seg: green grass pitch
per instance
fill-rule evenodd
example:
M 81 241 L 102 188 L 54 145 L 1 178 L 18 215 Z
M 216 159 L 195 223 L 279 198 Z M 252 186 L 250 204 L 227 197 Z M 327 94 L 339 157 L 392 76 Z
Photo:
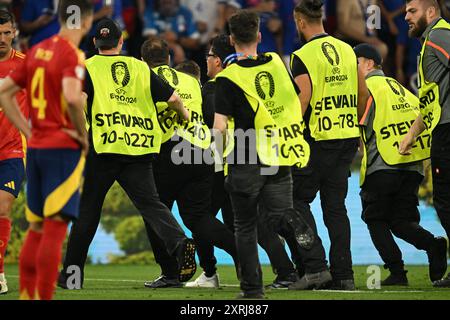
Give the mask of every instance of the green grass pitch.
M 91 265 L 86 267 L 84 289 L 80 290 L 63 290 L 58 288 L 54 298 L 58 300 L 147 300 L 151 299 L 160 300 L 227 300 L 234 299 L 239 292 L 238 282 L 235 275 L 233 266 L 219 266 L 218 271 L 222 287 L 218 289 L 194 289 L 190 288 L 162 289 L 157 290 L 145 288 L 142 282 L 156 278 L 160 274 L 158 265 L 144 266 L 100 265 Z M 428 277 L 428 268 L 424 266 L 407 266 L 409 283 L 409 287 L 383 287 L 379 290 L 368 290 L 366 283 L 369 275 L 366 273 L 367 267 L 361 266 L 354 267 L 357 292 L 307 291 L 266 290 L 266 299 L 275 300 L 430 300 L 445 300 L 450 299 L 450 289 L 432 287 Z M 0 300 L 13 300 L 18 299 L 18 265 L 7 265 L 5 270 L 8 282 L 9 294 L 0 296 Z M 270 266 L 263 266 L 264 283 L 269 285 L 275 277 Z M 382 279 L 388 275 L 387 270 L 382 270 Z M 195 277 L 199 275 L 201 271 L 198 271 Z

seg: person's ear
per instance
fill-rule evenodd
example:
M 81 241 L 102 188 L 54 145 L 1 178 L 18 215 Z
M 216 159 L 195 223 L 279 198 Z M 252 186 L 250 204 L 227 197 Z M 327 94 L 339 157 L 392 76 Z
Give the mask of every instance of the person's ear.
M 230 41 L 230 45 L 234 47 L 235 45 L 234 37 L 232 35 L 229 36 L 230 38 L 229 37 Z
M 259 31 L 257 37 L 258 43 L 261 43 L 262 39 L 261 31 L 260 33 Z
M 434 6 L 430 6 L 426 11 L 425 13 L 426 17 L 427 23 L 431 23 L 437 15 L 437 10 Z

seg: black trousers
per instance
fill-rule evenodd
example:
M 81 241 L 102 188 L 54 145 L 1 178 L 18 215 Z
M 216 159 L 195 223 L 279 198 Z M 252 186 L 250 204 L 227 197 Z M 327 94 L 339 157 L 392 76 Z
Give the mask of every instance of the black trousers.
M 363 207 L 362 219 L 366 222 L 373 242 L 387 268 L 393 273 L 398 273 L 402 271 L 404 266 L 401 252 L 392 235 L 394 235 L 413 245 L 420 250 L 428 250 L 434 241 L 434 235 L 424 229 L 419 225 L 420 219 L 420 214 L 418 210 L 418 198 L 417 194 L 422 177 L 419 173 L 410 171 L 381 170 L 369 175 L 366 179 L 360 193 Z
M 317 237 L 312 249 L 308 251 L 300 251 L 306 273 L 323 271 L 326 267 L 325 252 L 320 238 L 317 233 L 316 225 L 310 206 L 319 191 L 324 222 L 327 228 L 331 243 L 329 255 L 330 263 L 330 271 L 334 280 L 342 280 L 353 279 L 352 262 L 350 244 L 351 231 L 345 203 L 348 190 L 348 178 L 350 174 L 350 166 L 357 150 L 359 142 L 355 139 L 315 142 L 310 143 L 311 151 L 311 158 L 308 167 L 300 169 L 292 168 L 294 188 L 293 192 L 295 209 L 300 212 L 315 232 Z
M 80 215 L 78 220 L 74 222 L 70 234 L 64 264 L 64 271 L 71 265 L 77 265 L 83 270 L 89 247 L 96 232 L 100 219 L 103 203 L 107 193 L 115 181 L 119 183 L 141 214 L 147 227 L 152 229 L 154 233 L 159 235 L 165 244 L 169 254 L 174 255 L 178 246 L 186 237 L 182 229 L 168 208 L 160 201 L 154 181 L 152 163 L 148 161 L 135 162 L 131 161 L 116 160 L 111 156 L 100 156 L 90 151 L 87 158 L 85 170 L 85 177 L 80 204 Z
M 214 166 L 203 164 L 193 165 L 187 164 L 176 165 L 172 162 L 170 151 L 164 150 L 159 156 L 154 165 L 154 171 L 157 188 L 162 202 L 171 209 L 176 200 L 179 209 L 180 215 L 185 225 L 191 231 L 195 241 L 204 245 L 219 247 L 231 255 L 237 264 L 237 255 L 233 232 L 211 213 L 211 198 L 214 180 Z M 158 234 L 156 234 L 152 228 L 147 228 L 148 235 L 152 246 L 156 261 L 161 265 L 162 274 L 170 278 L 178 276 L 176 259 L 168 254 L 163 241 Z
M 265 220 L 266 225 L 273 231 L 278 233 L 287 239 L 293 238 L 293 234 L 288 233 L 285 227 L 283 227 L 285 214 L 293 208 L 292 195 L 292 181 L 290 167 L 280 167 L 275 175 L 261 175 L 261 165 L 230 165 L 229 174 L 226 179 L 226 188 L 229 192 L 235 217 L 235 233 L 236 243 L 241 270 L 241 288 L 244 292 L 253 293 L 259 293 L 263 291 L 262 274 L 261 267 L 259 262 L 257 246 L 258 234 L 257 230 L 258 220 L 258 206 L 263 206 L 267 216 Z
M 283 244 L 278 234 L 272 231 L 265 223 L 265 217 L 264 208 L 259 208 L 263 216 L 258 219 L 258 244 L 266 251 L 273 269 L 277 276 L 284 277 L 296 271 L 286 252 Z M 234 215 L 232 210 L 230 197 L 224 186 L 225 178 L 223 172 L 217 172 L 214 176 L 214 184 L 212 194 L 212 208 L 211 213 L 215 216 L 221 208 L 224 222 L 227 227 L 234 232 Z M 207 275 L 210 276 L 216 272 L 216 267 L 217 261 L 214 255 L 214 247 L 203 241 L 197 241 L 197 253 L 199 257 L 199 263 Z
M 448 238 L 450 238 L 450 160 L 443 157 L 436 156 L 432 154 L 431 158 L 432 166 L 433 190 L 433 200 L 434 206 L 436 210 L 441 223 L 443 227 L 446 232 Z M 450 154 L 450 149 L 446 151 Z

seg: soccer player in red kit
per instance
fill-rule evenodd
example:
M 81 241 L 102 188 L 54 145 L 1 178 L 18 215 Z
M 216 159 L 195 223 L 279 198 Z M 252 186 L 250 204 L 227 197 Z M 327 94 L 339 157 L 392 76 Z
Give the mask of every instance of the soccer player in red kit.
M 10 214 L 14 200 L 18 197 L 23 179 L 25 175 L 24 156 L 25 142 L 18 129 L 13 126 L 3 113 L 0 105 L 0 209 L 0 294 L 6 294 L 8 290 L 4 272 L 4 259 L 11 230 L 11 225 Z M 10 73 L 18 68 L 24 61 L 25 55 L 17 51 L 12 48 L 12 42 L 16 33 L 14 16 L 10 13 L 0 9 L 0 81 L 3 81 Z M 21 90 L 16 95 L 16 100 L 19 104 L 22 113 L 28 118 L 28 110 L 26 102 L 25 90 Z
M 93 11 L 91 0 L 60 0 L 58 11 L 61 28 L 59 34 L 37 44 L 28 52 L 24 64 L 11 74 L 0 87 L 0 102 L 6 115 L 28 139 L 27 160 L 27 206 L 26 213 L 30 226 L 19 258 L 20 286 L 20 298 L 49 300 L 53 297 L 61 256 L 62 246 L 65 239 L 69 220 L 77 218 L 80 195 L 80 186 L 88 144 L 83 111 L 85 99 L 82 94 L 82 82 L 84 78 L 84 54 L 76 48 L 83 37 L 92 27 Z M 22 88 L 26 88 L 28 102 L 30 106 L 31 129 L 23 116 L 13 102 L 14 95 Z

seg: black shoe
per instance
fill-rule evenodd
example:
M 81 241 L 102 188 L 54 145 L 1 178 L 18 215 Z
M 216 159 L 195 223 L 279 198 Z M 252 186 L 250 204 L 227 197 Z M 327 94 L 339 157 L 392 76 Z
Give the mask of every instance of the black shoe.
M 348 279 L 346 280 L 335 280 L 333 281 L 330 289 L 333 290 L 350 291 L 354 291 L 355 289 L 354 279 Z
M 430 249 L 427 253 L 429 262 L 429 277 L 432 282 L 442 279 L 447 269 L 447 239 L 440 237 L 436 237 L 434 242 Z
M 315 290 L 325 289 L 329 287 L 331 283 L 332 279 L 331 273 L 327 270 L 321 271 L 323 272 L 305 274 L 301 279 L 289 286 L 289 290 L 308 290 L 317 289 Z
M 299 213 L 294 209 L 289 209 L 284 216 L 284 223 L 288 230 L 287 232 L 289 233 L 293 232 L 295 239 L 301 248 L 307 250 L 311 249 L 315 240 L 315 236 L 313 231 L 303 218 L 300 213 Z
M 194 276 L 196 272 L 195 247 L 194 240 L 187 238 L 182 242 L 177 249 L 177 258 L 179 269 L 179 282 L 186 282 L 190 280 Z
M 395 273 L 391 273 L 385 280 L 381 281 L 381 286 L 408 286 L 408 280 L 406 275 L 407 271 L 401 271 L 403 272 Z
M 172 279 L 165 277 L 167 276 L 162 275 L 153 281 L 149 281 L 144 283 L 144 286 L 148 288 L 156 289 L 163 288 L 180 288 L 183 286 L 181 282 L 176 278 L 172 278 Z
M 266 286 L 267 289 L 283 289 L 287 288 L 292 284 L 298 281 L 300 279 L 299 278 L 296 272 L 292 272 L 294 273 L 291 273 L 286 276 L 277 276 L 273 283 Z
M 80 281 L 80 284 L 74 283 L 69 286 L 68 284 L 69 278 L 66 273 L 64 269 L 60 271 L 60 273 L 57 280 L 57 286 L 63 289 L 70 290 L 79 290 L 83 288 L 83 284 L 84 278 L 82 275 Z
M 237 299 L 264 299 L 265 297 L 264 293 L 260 292 L 256 292 L 252 293 L 248 292 L 242 292 L 238 294 Z
M 435 281 L 433 282 L 433 286 L 439 288 L 450 288 L 450 272 L 446 277 L 440 280 Z

